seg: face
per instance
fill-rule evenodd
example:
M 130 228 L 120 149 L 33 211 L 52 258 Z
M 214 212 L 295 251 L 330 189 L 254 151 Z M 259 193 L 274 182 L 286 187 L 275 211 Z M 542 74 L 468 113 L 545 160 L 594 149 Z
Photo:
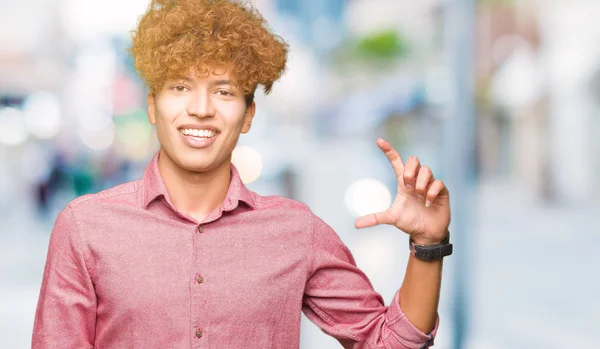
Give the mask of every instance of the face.
M 148 116 L 151 123 L 156 126 L 158 138 L 161 145 L 162 153 L 168 157 L 171 162 L 183 169 L 195 172 L 204 172 L 214 170 L 222 166 L 229 166 L 232 154 L 241 133 L 248 133 L 255 111 L 255 104 L 246 105 L 244 92 L 235 82 L 235 76 L 224 67 L 208 69 L 208 73 L 200 75 L 194 74 L 168 80 L 156 94 L 148 96 Z

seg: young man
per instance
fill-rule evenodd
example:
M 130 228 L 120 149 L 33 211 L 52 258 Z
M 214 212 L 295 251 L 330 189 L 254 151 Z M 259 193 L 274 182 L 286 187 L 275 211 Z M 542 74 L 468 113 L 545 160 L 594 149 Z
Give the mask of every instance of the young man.
M 402 287 L 388 308 L 356 265 L 351 254 L 334 231 L 303 204 L 281 197 L 260 195 L 245 188 L 230 157 L 241 133 L 249 132 L 255 111 L 253 93 L 259 84 L 268 92 L 285 67 L 287 48 L 283 41 L 269 32 L 263 19 L 252 7 L 227 0 L 153 0 L 133 37 L 133 53 L 138 71 L 149 85 L 148 118 L 156 128 L 161 146 L 140 180 L 75 199 L 59 214 L 51 238 L 33 331 L 33 348 L 279 348 L 299 348 L 300 312 L 347 348 L 428 348 L 435 336 L 443 257 L 451 246 L 447 240 L 450 217 L 448 190 L 415 156 L 408 159 L 405 165 L 396 151 L 381 138 L 376 143 L 387 156 L 398 178 L 398 193 L 392 206 L 386 211 L 359 218 L 354 224 L 359 228 L 388 223 L 409 234 L 414 243 Z

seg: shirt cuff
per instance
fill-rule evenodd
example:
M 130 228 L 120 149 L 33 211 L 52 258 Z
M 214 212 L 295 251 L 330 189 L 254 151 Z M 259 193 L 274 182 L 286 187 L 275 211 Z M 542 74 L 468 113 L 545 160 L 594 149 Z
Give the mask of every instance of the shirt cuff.
M 400 291 L 398 290 L 389 306 L 386 316 L 389 328 L 399 339 L 408 349 L 425 349 L 433 346 L 435 337 L 439 326 L 439 314 L 436 318 L 434 329 L 427 335 L 412 324 L 400 307 Z

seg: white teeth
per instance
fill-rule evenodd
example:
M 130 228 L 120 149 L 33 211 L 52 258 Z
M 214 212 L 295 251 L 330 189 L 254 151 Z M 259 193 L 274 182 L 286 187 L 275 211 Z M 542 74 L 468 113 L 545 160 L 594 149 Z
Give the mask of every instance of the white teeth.
M 212 138 L 215 134 L 215 132 L 211 130 L 188 129 L 182 129 L 181 132 L 183 135 L 190 136 L 206 138 Z

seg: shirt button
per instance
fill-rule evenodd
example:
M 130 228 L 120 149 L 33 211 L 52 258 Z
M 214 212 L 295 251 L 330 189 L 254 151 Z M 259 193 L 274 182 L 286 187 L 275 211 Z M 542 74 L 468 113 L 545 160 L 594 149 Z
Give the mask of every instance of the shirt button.
M 201 330 L 197 330 L 195 334 L 198 338 L 200 338 L 204 335 L 203 334 Z
M 203 284 L 204 280 L 202 276 L 198 275 L 197 275 L 196 279 L 197 283 L 201 284 L 202 282 Z
M 203 233 L 204 231 L 204 227 L 200 225 L 197 227 L 197 231 L 200 233 Z

